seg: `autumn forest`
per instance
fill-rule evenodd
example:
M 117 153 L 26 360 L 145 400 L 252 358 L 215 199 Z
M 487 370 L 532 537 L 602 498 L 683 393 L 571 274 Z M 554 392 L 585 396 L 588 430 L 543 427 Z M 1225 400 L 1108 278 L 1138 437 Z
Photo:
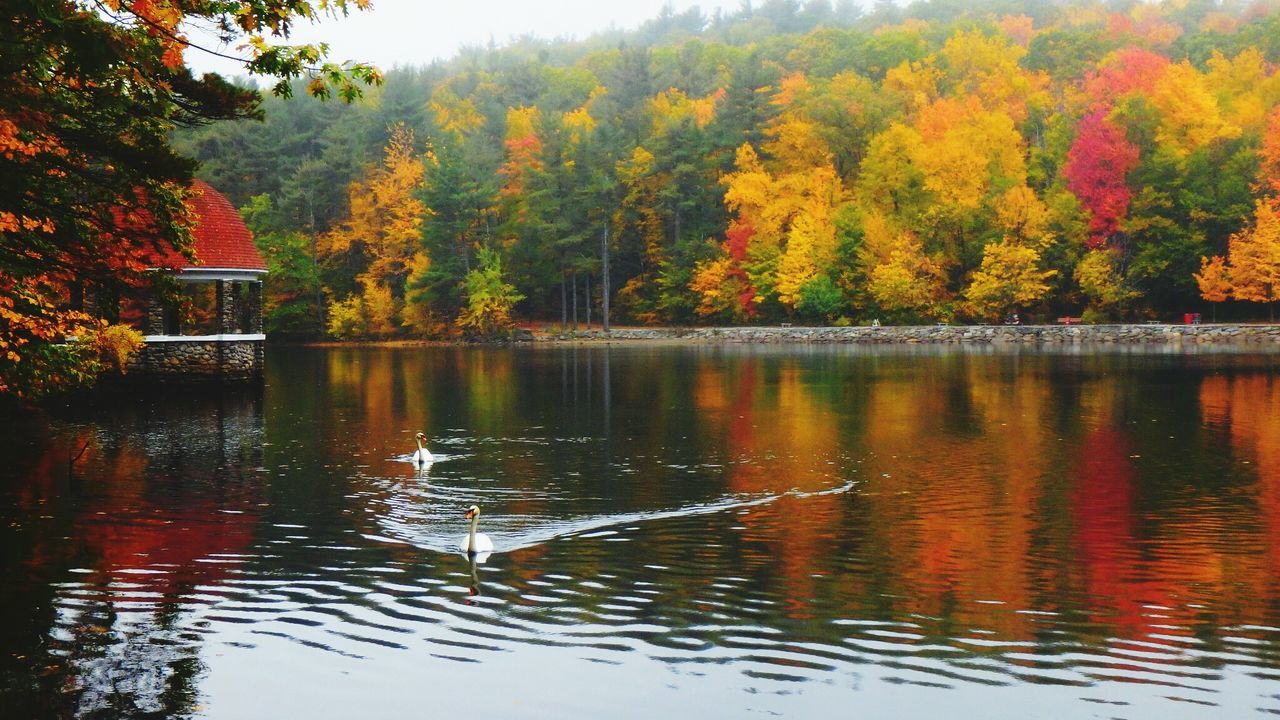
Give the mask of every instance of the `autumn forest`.
M 221 122 L 181 133 L 174 142 L 202 162 L 200 174 L 240 205 L 271 265 L 266 327 L 279 334 L 367 338 L 497 332 L 517 319 L 550 323 L 598 320 L 607 298 L 614 322 L 645 324 L 796 322 L 845 324 L 997 321 L 1012 311 L 1047 322 L 1064 313 L 1093 321 L 1169 318 L 1190 308 L 1264 320 L 1280 290 L 1280 12 L 1265 2 L 1242 7 L 1202 3 L 917 3 L 902 10 L 884 2 L 865 15 L 846 5 L 774 1 L 728 14 L 666 13 L 635 31 L 575 43 L 528 40 L 505 47 L 466 50 L 448 64 L 388 70 L 385 85 L 352 106 L 300 98 L 265 102 L 265 121 Z

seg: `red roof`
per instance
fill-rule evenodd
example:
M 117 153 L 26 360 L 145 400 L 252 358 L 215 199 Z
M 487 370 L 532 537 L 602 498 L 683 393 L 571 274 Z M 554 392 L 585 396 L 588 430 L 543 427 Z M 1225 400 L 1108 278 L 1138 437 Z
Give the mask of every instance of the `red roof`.
M 195 180 L 193 184 L 195 195 L 191 202 L 197 219 L 193 232 L 195 239 L 194 247 L 198 268 L 266 270 L 267 266 L 254 244 L 252 235 L 236 209 L 226 197 L 203 181 Z
M 225 196 L 201 180 L 194 180 L 192 187 L 194 191 L 190 204 L 195 222 L 193 227 L 195 264 L 169 246 L 144 251 L 155 267 L 181 271 L 202 269 L 215 270 L 219 269 L 265 271 L 268 267 L 254 245 L 252 235 L 235 208 Z M 130 224 L 117 219 L 124 228 Z

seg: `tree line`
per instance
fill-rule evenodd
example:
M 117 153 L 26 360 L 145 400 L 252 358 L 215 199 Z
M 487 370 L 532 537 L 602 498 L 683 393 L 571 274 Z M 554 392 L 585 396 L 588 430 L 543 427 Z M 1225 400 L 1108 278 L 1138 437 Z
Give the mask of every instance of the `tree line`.
M 180 136 L 176 144 L 204 163 L 199 173 L 242 205 L 270 263 L 267 324 L 276 333 L 346 337 L 434 336 L 501 329 L 515 319 L 572 323 L 610 303 L 615 322 L 662 324 L 796 321 L 819 323 L 998 321 L 1012 311 L 1045 319 L 1071 314 L 1097 321 L 1165 317 L 1212 302 L 1237 301 L 1231 312 L 1254 315 L 1280 292 L 1276 199 L 1280 191 L 1280 20 L 1272 3 L 1230 9 L 1210 3 L 1100 3 L 877 6 L 869 16 L 819 3 L 771 2 L 730 15 L 665 14 L 634 33 L 576 43 L 517 42 L 508 47 L 466 51 L 448 63 L 392 70 L 366 103 L 344 106 L 300 100 L 267 102 L 264 123 L 217 123 Z

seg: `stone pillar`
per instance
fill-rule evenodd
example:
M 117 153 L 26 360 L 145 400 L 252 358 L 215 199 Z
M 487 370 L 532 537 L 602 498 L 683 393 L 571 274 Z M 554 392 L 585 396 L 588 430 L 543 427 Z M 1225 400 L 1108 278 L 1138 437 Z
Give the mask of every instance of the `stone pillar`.
M 249 332 L 254 333 L 263 333 L 263 305 L 262 301 L 263 291 L 263 282 L 249 282 L 248 308 L 249 312 L 249 321 L 250 325 Z
M 149 335 L 165 335 L 165 309 L 163 303 L 157 298 L 153 296 L 148 299 L 145 332 Z
M 216 309 L 218 320 L 218 334 L 226 334 L 238 332 L 236 320 L 236 305 L 233 282 L 222 280 L 216 280 Z

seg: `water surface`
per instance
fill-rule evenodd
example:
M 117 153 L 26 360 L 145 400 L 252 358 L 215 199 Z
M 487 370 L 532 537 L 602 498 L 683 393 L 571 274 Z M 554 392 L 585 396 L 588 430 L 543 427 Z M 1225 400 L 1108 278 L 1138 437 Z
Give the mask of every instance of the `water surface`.
M 836 347 L 564 346 L 544 348 L 270 349 L 265 390 L 218 393 L 167 392 L 105 396 L 0 429 L 0 610 L 0 706 L 20 717 L 400 717 L 462 713 L 469 717 L 725 717 L 1234 718 L 1280 714 L 1280 355 L 1074 349 L 1060 352 Z M 476 563 L 454 551 L 472 503 L 498 551 Z M 407 461 L 419 429 L 440 460 L 422 473 Z

